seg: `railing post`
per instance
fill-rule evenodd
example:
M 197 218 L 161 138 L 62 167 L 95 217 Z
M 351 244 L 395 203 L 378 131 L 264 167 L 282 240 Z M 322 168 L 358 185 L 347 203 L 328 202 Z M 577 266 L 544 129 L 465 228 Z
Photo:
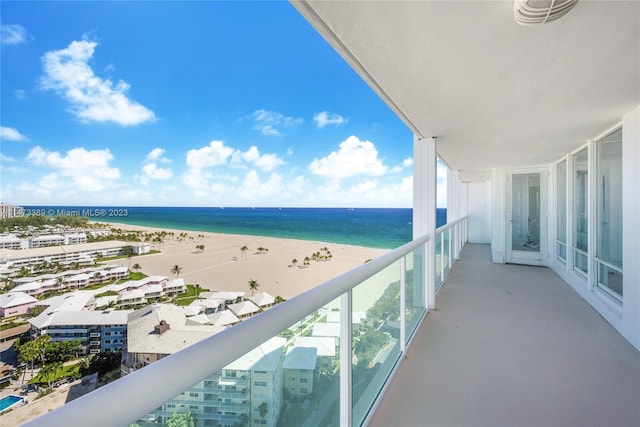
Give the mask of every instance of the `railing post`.
M 353 418 L 352 413 L 353 404 L 352 403 L 352 302 L 352 289 L 340 296 L 340 427 L 351 427 Z

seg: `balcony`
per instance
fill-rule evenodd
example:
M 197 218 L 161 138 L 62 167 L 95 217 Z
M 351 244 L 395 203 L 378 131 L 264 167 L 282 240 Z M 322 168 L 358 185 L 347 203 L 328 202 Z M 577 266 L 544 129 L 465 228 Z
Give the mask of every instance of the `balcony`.
M 467 245 L 438 295 L 437 309 L 429 313 L 370 423 L 375 426 L 398 425 L 408 426 L 491 425 L 636 426 L 640 425 L 640 354 L 590 306 L 548 268 L 492 264 L 489 245 Z
M 466 221 L 462 219 L 437 230 L 435 251 L 429 254 L 429 236 L 424 236 L 248 320 L 102 388 L 32 422 L 29 426 L 52 425 L 71 420 L 77 425 L 106 418 L 110 425 L 127 425 L 153 412 L 166 417 L 156 409 L 213 374 L 248 355 L 254 358 L 259 344 L 260 357 L 283 356 L 284 342 L 293 343 L 290 327 L 306 318 L 312 323 L 312 336 L 334 336 L 336 345 L 337 362 L 316 381 L 306 409 L 308 425 L 523 425 L 640 425 L 637 403 L 640 398 L 640 354 L 553 272 L 547 268 L 491 264 L 488 245 L 467 245 L 460 254 L 461 262 L 453 263 L 466 239 Z M 427 311 L 433 289 L 440 287 L 436 310 Z M 329 312 L 339 312 L 340 323 L 328 325 Z M 127 404 L 120 397 L 124 392 L 141 397 Z M 116 403 L 120 409 L 116 415 L 109 412 Z M 355 313 L 367 313 L 361 323 Z M 438 282 L 450 271 L 442 287 Z M 225 398 L 224 389 L 214 395 Z

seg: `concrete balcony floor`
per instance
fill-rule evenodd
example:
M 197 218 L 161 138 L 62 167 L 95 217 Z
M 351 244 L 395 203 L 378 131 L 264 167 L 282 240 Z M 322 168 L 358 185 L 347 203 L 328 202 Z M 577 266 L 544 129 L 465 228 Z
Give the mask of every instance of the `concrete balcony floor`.
M 570 287 L 548 268 L 491 264 L 489 246 L 468 244 L 437 297 L 437 309 L 430 312 L 418 331 L 413 343 L 371 421 L 371 426 L 640 426 L 640 354 Z

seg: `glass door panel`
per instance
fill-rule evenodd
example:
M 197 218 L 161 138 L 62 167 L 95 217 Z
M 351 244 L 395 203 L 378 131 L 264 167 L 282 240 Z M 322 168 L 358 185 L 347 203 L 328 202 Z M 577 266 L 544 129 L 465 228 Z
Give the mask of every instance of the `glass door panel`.
M 507 262 L 514 263 L 541 265 L 543 258 L 541 252 L 544 248 L 544 232 L 546 228 L 542 208 L 544 197 L 542 193 L 544 186 L 542 173 L 516 173 L 508 175 L 507 196 Z

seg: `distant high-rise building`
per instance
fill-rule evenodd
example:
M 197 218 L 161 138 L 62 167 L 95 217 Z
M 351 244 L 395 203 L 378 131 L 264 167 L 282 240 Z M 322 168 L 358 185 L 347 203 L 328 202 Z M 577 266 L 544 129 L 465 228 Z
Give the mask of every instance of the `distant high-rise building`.
M 24 208 L 18 206 L 14 206 L 2 203 L 0 203 L 0 219 L 3 219 L 24 216 Z

